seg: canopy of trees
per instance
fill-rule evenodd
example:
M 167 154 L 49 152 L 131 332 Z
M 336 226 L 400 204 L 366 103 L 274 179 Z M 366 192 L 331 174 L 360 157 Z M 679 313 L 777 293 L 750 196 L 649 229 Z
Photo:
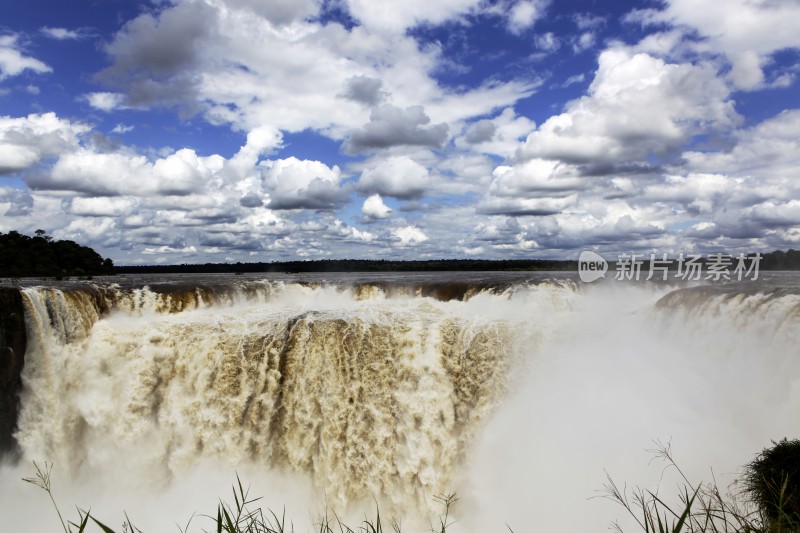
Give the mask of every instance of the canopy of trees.
M 42 230 L 37 230 L 34 238 L 12 230 L 6 234 L 0 233 L 0 277 L 75 276 L 115 274 L 112 259 L 104 259 L 92 249 L 68 240 L 54 240 Z

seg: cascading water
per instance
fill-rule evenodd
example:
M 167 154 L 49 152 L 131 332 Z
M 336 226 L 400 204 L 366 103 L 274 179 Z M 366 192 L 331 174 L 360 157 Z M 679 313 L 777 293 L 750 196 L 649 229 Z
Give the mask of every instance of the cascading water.
M 19 529 L 37 531 L 55 524 L 44 512 L 31 527 L 31 511 L 45 504 L 18 479 L 30 473 L 30 460 L 52 460 L 69 502 L 102 511 L 105 517 L 126 508 L 145 531 L 167 531 L 194 511 L 207 512 L 238 472 L 271 499 L 265 503 L 278 510 L 288 502 L 302 518 L 325 505 L 339 513 L 359 512 L 377 500 L 384 512 L 404 518 L 409 525 L 438 511 L 433 496 L 454 491 L 463 499 L 455 510 L 461 531 L 500 531 L 507 522 L 514 530 L 601 531 L 621 512 L 608 502 L 586 501 L 604 483 L 603 469 L 632 482 L 647 482 L 645 449 L 652 439 L 672 439 L 677 449 L 687 449 L 686 468 L 704 478 L 710 465 L 730 473 L 773 439 L 800 434 L 800 297 L 795 290 L 732 287 L 684 288 L 645 284 L 581 286 L 568 279 L 406 283 L 361 281 L 346 276 L 334 281 L 293 282 L 256 280 L 138 286 L 31 287 L 21 290 L 26 317 L 27 345 L 17 437 L 23 459 L 0 470 L 0 491 Z

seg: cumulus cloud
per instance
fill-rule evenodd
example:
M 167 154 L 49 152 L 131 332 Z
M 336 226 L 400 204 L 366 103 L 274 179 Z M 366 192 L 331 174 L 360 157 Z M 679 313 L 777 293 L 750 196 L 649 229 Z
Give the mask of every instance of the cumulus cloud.
M 182 149 L 166 157 L 150 162 L 147 157 L 133 153 L 120 152 L 112 153 L 101 153 L 84 148 L 61 156 L 47 176 L 29 176 L 28 183 L 35 188 L 50 190 L 66 190 L 99 196 L 134 195 L 168 195 L 183 196 L 200 191 L 215 169 L 219 168 L 219 162 L 213 157 L 206 158 L 200 157 L 191 149 Z
M 733 127 L 740 121 L 727 87 L 717 76 L 713 67 L 689 64 L 670 64 L 644 53 L 635 53 L 625 48 L 611 48 L 600 55 L 598 69 L 587 95 L 569 103 L 565 112 L 550 118 L 529 136 L 516 155 L 521 159 L 534 158 L 553 159 L 575 164 L 614 163 L 644 160 L 652 156 L 666 157 L 677 152 L 694 134 Z
M 147 255 L 160 254 L 173 254 L 177 253 L 184 254 L 189 253 L 193 254 L 197 252 L 196 246 L 189 246 L 180 248 L 168 246 L 160 246 L 158 247 L 149 247 L 144 249 L 142 253 Z
M 59 156 L 48 172 L 40 172 L 25 176 L 29 185 L 39 190 L 69 191 L 96 196 L 109 196 L 126 195 L 155 197 L 162 195 L 179 197 L 235 185 L 241 189 L 238 195 L 261 187 L 256 166 L 261 156 L 280 146 L 281 136 L 270 128 L 262 128 L 249 132 L 246 142 L 230 160 L 216 154 L 205 157 L 199 156 L 194 150 L 186 148 L 154 158 L 126 148 L 100 152 L 95 145 L 77 143 L 77 132 L 60 133 L 66 142 L 56 143 L 51 140 L 48 155 Z M 65 122 L 46 114 L 47 123 L 52 130 L 59 124 L 63 127 Z M 87 126 L 79 125 L 78 134 L 90 131 Z M 48 138 L 41 134 L 36 138 L 44 146 L 48 146 L 42 139 Z
M 518 0 L 511 8 L 508 14 L 508 28 L 510 32 L 518 35 L 533 26 L 536 21 L 541 17 L 545 6 L 545 2 L 534 0 Z
M 587 180 L 581 178 L 575 168 L 553 160 L 534 159 L 514 166 L 498 166 L 493 173 L 493 180 L 488 193 L 495 196 L 510 197 L 522 197 L 547 193 L 552 196 L 561 195 L 588 187 Z
M 347 201 L 347 194 L 340 188 L 341 172 L 338 166 L 329 167 L 318 161 L 300 160 L 294 157 L 285 159 L 263 162 L 264 174 L 264 188 L 270 195 L 269 208 L 274 209 L 335 209 Z
M 439 24 L 467 13 L 479 6 L 481 0 L 442 0 L 435 2 L 431 2 L 424 0 L 407 0 L 403 2 L 398 2 L 391 0 L 345 0 L 350 12 L 360 23 L 373 30 L 390 33 L 401 34 L 409 28 L 423 23 Z
M 392 209 L 387 206 L 380 195 L 376 193 L 366 198 L 362 206 L 362 212 L 367 218 L 375 220 L 388 218 L 391 215 Z
M 455 144 L 459 147 L 484 153 L 507 157 L 513 156 L 521 141 L 536 128 L 536 123 L 524 116 L 517 115 L 513 108 L 508 107 L 492 118 L 480 120 L 468 125 L 465 130 L 465 135 L 456 139 Z
M 129 263 L 147 248 L 154 258 L 147 261 L 183 261 L 214 257 L 229 252 L 275 251 L 275 257 L 295 257 L 304 250 L 324 254 L 324 241 L 332 239 L 347 245 L 372 242 L 374 234 L 330 220 L 322 225 L 321 241 L 313 243 L 313 230 L 302 228 L 267 206 L 267 202 L 274 201 L 279 209 L 292 209 L 296 206 L 327 210 L 331 193 L 338 199 L 343 194 L 318 182 L 340 182 L 340 170 L 317 162 L 291 159 L 273 161 L 260 159 L 280 143 L 280 135 L 268 128 L 251 131 L 242 147 L 231 159 L 216 155 L 202 157 L 187 148 L 157 157 L 123 149 L 113 152 L 98 152 L 89 144 L 62 153 L 49 172 L 37 172 L 26 176 L 34 195 L 23 210 L 22 195 L 14 208 L 23 219 L 14 229 L 21 229 L 46 218 L 55 227 L 61 227 L 56 236 L 75 239 L 99 247 L 112 247 L 117 258 L 130 253 Z M 15 216 L 8 205 L 7 216 Z
M 18 217 L 30 215 L 33 207 L 33 198 L 29 191 L 10 187 L 0 187 L 0 214 L 6 217 Z M 13 227 L 5 227 L 5 223 L 1 225 L 2 231 L 7 231 Z
M 125 96 L 124 104 L 139 108 L 159 106 L 176 107 L 184 116 L 199 113 L 213 124 L 230 125 L 234 130 L 248 131 L 267 124 L 283 132 L 298 132 L 310 129 L 339 142 L 356 132 L 344 148 L 354 151 L 379 149 L 397 142 L 439 147 L 446 141 L 448 131 L 461 127 L 461 121 L 493 112 L 531 94 L 539 82 L 528 76 L 501 82 L 494 80 L 473 88 L 449 88 L 438 83 L 436 73 L 443 60 L 440 46 L 422 46 L 410 35 L 381 29 L 366 22 L 351 28 L 298 15 L 291 23 L 278 23 L 259 10 L 260 2 L 221 0 L 213 2 L 160 3 L 160 10 L 143 14 L 125 24 L 104 49 L 113 63 L 95 78 Z M 469 2 L 452 1 L 418 4 L 389 2 L 379 11 L 372 2 L 364 18 L 385 16 L 390 23 L 403 25 L 399 12 L 419 12 L 423 21 L 444 21 L 471 9 Z M 400 126 L 401 134 L 398 138 L 381 128 Z M 379 109 L 374 122 L 369 120 L 370 110 Z M 349 5 L 355 17 L 359 6 Z M 390 100 L 392 107 L 381 109 Z
M 573 195 L 562 197 L 541 197 L 517 198 L 509 197 L 505 198 L 488 196 L 477 207 L 477 211 L 484 214 L 496 215 L 519 216 L 541 216 L 552 215 L 560 213 L 567 208 L 575 204 L 577 197 Z
M 0 175 L 14 173 L 26 170 L 42 160 L 77 148 L 80 136 L 88 132 L 90 128 L 84 124 L 71 122 L 60 118 L 54 113 L 32 114 L 26 117 L 14 118 L 6 116 L 0 118 Z
M 138 203 L 136 199 L 132 197 L 75 197 L 66 201 L 68 211 L 72 214 L 79 216 L 102 217 L 120 217 L 129 215 L 133 213 Z
M 52 71 L 51 67 L 39 60 L 26 55 L 19 44 L 19 39 L 17 35 L 11 34 L 9 35 L 0 35 L 0 81 L 12 76 L 16 76 L 27 70 L 37 73 L 46 73 Z
M 426 115 L 422 106 L 413 106 L 403 109 L 389 104 L 385 104 L 372 110 L 369 122 L 361 129 L 354 132 L 344 145 L 345 151 L 352 154 L 377 149 L 387 148 L 395 146 L 420 146 L 440 148 L 447 139 L 448 125 L 444 123 L 425 126 L 430 123 L 430 118 Z
M 230 6 L 250 10 L 255 14 L 264 18 L 277 25 L 282 25 L 297 21 L 301 21 L 317 14 L 322 3 L 322 0 L 271 0 L 267 3 L 262 0 L 227 0 Z
M 240 198 L 239 202 L 242 207 L 252 208 L 257 207 L 261 207 L 264 203 L 260 196 L 252 192 L 249 192 Z
M 406 227 L 397 228 L 392 231 L 393 236 L 398 240 L 400 245 L 405 246 L 414 246 L 419 244 L 428 240 L 428 236 L 419 228 L 415 226 L 404 226 Z
M 172 105 L 184 104 L 194 93 L 195 80 L 188 69 L 199 61 L 199 50 L 201 41 L 207 37 L 216 15 L 214 9 L 201 2 L 179 3 L 164 10 L 157 16 L 147 12 L 127 22 L 124 26 L 105 47 L 105 51 L 114 61 L 112 65 L 97 75 L 97 79 L 126 90 L 128 99 L 132 105 L 145 106 L 157 103 Z
M 465 141 L 470 144 L 478 144 L 491 141 L 494 137 L 497 130 L 497 126 L 492 121 L 487 119 L 483 119 L 473 124 L 468 128 L 467 133 L 464 138 Z
M 103 92 L 94 92 L 83 95 L 83 99 L 93 108 L 106 112 L 110 112 L 124 107 L 125 96 L 121 93 Z
M 800 6 L 797 2 L 784 0 L 768 1 L 734 0 L 722 3 L 711 0 L 668 0 L 662 9 L 647 9 L 633 12 L 627 19 L 646 24 L 658 24 L 667 23 L 698 33 L 703 39 L 694 45 L 700 51 L 710 51 L 727 57 L 732 66 L 730 74 L 731 81 L 740 89 L 750 90 L 760 88 L 764 82 L 763 66 L 768 63 L 771 55 L 780 50 L 800 47 L 800 34 L 789 21 L 797 20 L 800 15 Z
M 363 75 L 350 77 L 346 81 L 345 89 L 341 96 L 347 99 L 364 104 L 368 106 L 375 106 L 385 99 L 387 95 L 382 89 L 383 83 L 380 79 Z
M 376 193 L 385 196 L 389 196 L 401 199 L 412 199 L 421 197 L 431 186 L 431 177 L 427 168 L 406 156 L 393 156 L 379 161 L 362 172 L 357 185 L 359 191 L 370 194 Z
M 606 50 L 595 49 L 605 36 L 605 19 L 585 12 L 547 27 L 540 23 L 548 3 L 531 0 L 412 2 L 345 0 L 336 6 L 355 18 L 343 24 L 319 11 L 330 8 L 317 0 L 159 2 L 121 27 L 104 48 L 111 65 L 96 77 L 99 91 L 79 97 L 95 109 L 111 112 L 127 107 L 174 106 L 181 112 L 246 137 L 237 153 L 205 155 L 175 137 L 176 148 L 125 146 L 84 125 L 47 114 L 0 118 L 0 174 L 18 175 L 31 188 L 0 187 L 0 226 L 32 230 L 43 220 L 59 230 L 55 236 L 87 242 L 121 262 L 148 261 L 259 260 L 264 252 L 271 258 L 364 256 L 364 247 L 395 257 L 476 254 L 498 257 L 565 256 L 578 247 L 669 251 L 705 247 L 778 246 L 800 242 L 800 188 L 795 179 L 800 163 L 800 116 L 792 109 L 741 130 L 733 90 L 792 85 L 796 72 L 775 67 L 787 63 L 774 52 L 798 47 L 788 31 L 793 2 L 733 0 L 752 20 L 700 1 L 718 21 L 685 0 L 667 0 L 659 8 L 629 16 L 652 32 L 634 45 L 611 42 Z M 467 86 L 454 87 L 442 73 L 449 66 L 459 32 L 480 17 L 493 17 L 540 52 L 597 50 L 598 64 L 592 80 L 583 63 L 552 82 L 553 95 L 567 85 L 572 93 L 591 81 L 586 94 L 566 104 L 538 125 L 523 113 L 543 101 L 517 102 L 533 94 L 543 77 L 527 69 L 514 78 L 515 69 L 476 82 L 482 68 L 464 71 Z M 0 77 L 47 72 L 50 67 L 29 56 L 15 36 L 0 37 Z M 307 136 L 322 135 L 353 157 L 339 169 L 336 155 L 299 156 L 317 149 L 313 142 L 294 152 Z M 427 32 L 408 29 L 449 21 L 453 40 L 435 43 Z M 65 28 L 43 28 L 44 36 L 69 40 L 79 33 Z M 130 134 L 129 125 L 103 121 L 102 132 Z M 777 12 L 783 15 L 769 36 L 764 30 Z M 24 99 L 25 80 L 12 88 Z M 393 212 L 386 198 L 403 200 Z
M 800 109 L 791 109 L 782 112 L 749 128 L 735 132 L 736 143 L 730 150 L 720 151 L 688 151 L 683 153 L 689 169 L 701 172 L 724 172 L 731 175 L 743 177 L 758 177 L 761 185 L 770 185 L 792 183 L 800 166 Z

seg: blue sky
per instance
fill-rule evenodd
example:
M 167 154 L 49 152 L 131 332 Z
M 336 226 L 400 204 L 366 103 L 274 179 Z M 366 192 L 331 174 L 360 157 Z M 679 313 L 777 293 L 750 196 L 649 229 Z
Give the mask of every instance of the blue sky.
M 149 2 L 110 0 L 62 2 L 38 0 L 0 9 L 0 231 L 46 232 L 92 246 L 119 264 L 286 260 L 300 258 L 574 258 L 584 248 L 604 253 L 750 251 L 797 248 L 800 240 L 800 116 L 797 78 L 800 73 L 800 4 L 793 0 L 544 1 L 418 0 L 161 0 Z

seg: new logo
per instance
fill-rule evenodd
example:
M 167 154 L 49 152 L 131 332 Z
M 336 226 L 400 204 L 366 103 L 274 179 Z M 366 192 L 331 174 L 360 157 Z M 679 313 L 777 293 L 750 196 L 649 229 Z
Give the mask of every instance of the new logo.
M 604 258 L 592 251 L 584 251 L 579 255 L 578 266 L 578 271 L 581 281 L 588 283 L 604 277 L 608 269 L 608 263 Z

